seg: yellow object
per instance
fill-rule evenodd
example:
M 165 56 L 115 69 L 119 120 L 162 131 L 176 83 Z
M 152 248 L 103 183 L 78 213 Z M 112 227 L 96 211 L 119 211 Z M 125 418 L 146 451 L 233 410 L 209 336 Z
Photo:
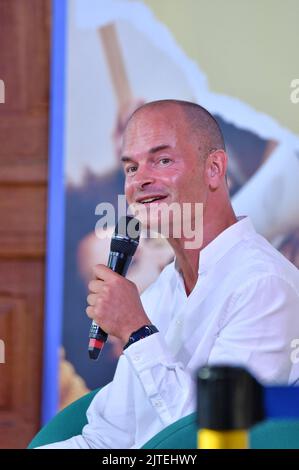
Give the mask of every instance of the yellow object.
M 202 429 L 198 431 L 197 438 L 197 448 L 202 449 L 246 449 L 249 447 L 248 436 L 248 432 L 245 430 L 221 431 L 218 431 L 206 429 Z

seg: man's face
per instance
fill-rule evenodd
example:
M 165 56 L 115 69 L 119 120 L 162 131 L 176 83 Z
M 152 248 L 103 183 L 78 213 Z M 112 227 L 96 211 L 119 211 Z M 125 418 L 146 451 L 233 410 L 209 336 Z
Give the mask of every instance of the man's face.
M 159 109 L 146 109 L 139 112 L 130 123 L 124 136 L 122 158 L 125 174 L 125 192 L 128 203 L 151 214 L 151 221 L 156 209 L 163 204 L 179 203 L 181 207 L 183 203 L 205 202 L 207 190 L 203 179 L 204 165 L 199 148 L 201 142 L 196 142 L 188 129 L 183 112 L 176 106 L 170 106 Z

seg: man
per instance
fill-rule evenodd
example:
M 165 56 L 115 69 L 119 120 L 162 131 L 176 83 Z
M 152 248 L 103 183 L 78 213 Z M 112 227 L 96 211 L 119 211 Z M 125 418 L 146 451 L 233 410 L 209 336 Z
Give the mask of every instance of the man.
M 236 218 L 230 202 L 226 181 L 227 156 L 221 132 L 214 118 L 203 107 L 182 101 L 167 100 L 146 104 L 133 113 L 124 136 L 122 159 L 126 178 L 125 189 L 128 202 L 149 210 L 161 204 L 203 203 L 203 241 L 201 246 L 187 250 L 184 237 L 175 238 L 171 226 L 169 240 L 177 259 L 163 270 L 157 281 L 146 290 L 140 299 L 135 284 L 113 272 L 104 265 L 97 265 L 94 269 L 96 280 L 90 281 L 87 314 L 99 324 L 104 331 L 119 338 L 126 349 L 119 360 L 114 379 L 96 395 L 87 412 L 89 424 L 84 427 L 81 435 L 48 447 L 66 448 L 138 448 L 163 428 L 195 410 L 194 372 L 202 365 L 220 363 L 243 365 L 264 382 L 288 383 L 298 378 L 290 360 L 292 339 L 299 338 L 299 279 L 297 270 L 264 239 L 256 233 L 248 218 Z

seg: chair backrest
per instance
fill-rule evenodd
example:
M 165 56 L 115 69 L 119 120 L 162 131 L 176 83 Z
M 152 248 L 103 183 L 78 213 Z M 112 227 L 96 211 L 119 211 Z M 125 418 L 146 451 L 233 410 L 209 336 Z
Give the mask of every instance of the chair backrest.
M 83 428 L 87 422 L 86 412 L 93 398 L 100 389 L 96 389 L 68 406 L 61 411 L 46 425 L 42 428 L 29 444 L 28 448 L 31 449 L 44 445 L 59 441 L 65 440 L 76 435 L 81 434 Z
M 299 420 L 287 420 L 273 419 L 261 423 L 253 427 L 249 433 L 249 444 L 251 449 L 299 449 Z M 196 412 L 183 418 L 166 428 L 156 435 L 142 447 L 146 449 L 195 449 L 197 444 L 197 435 Z
M 91 392 L 67 407 L 56 415 L 34 438 L 30 443 L 28 447 L 30 449 L 55 442 L 67 439 L 76 435 L 81 434 L 83 427 L 87 424 L 86 411 L 95 395 L 100 390 L 98 389 Z M 299 420 L 286 420 L 275 419 L 265 421 L 252 428 L 250 432 L 250 447 L 254 449 L 299 449 Z M 157 434 L 142 447 L 148 449 L 196 449 L 197 433 L 196 414 L 192 413 L 169 426 Z

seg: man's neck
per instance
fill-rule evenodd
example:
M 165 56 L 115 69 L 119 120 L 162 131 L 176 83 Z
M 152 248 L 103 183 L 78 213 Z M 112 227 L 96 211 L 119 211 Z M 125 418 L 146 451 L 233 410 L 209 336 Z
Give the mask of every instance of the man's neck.
M 181 242 L 183 240 L 174 239 L 169 240 L 169 241 L 175 253 L 178 267 L 182 275 L 184 281 L 187 297 L 191 293 L 196 283 L 198 278 L 199 258 L 199 249 L 194 250 L 186 249 L 180 246 L 180 243 L 177 243 L 177 241 Z
M 237 222 L 237 218 L 232 211 L 226 219 L 210 222 L 204 223 L 203 238 L 203 243 L 199 249 L 186 249 L 185 244 L 186 240 L 182 238 L 172 238 L 168 240 L 174 251 L 179 269 L 183 277 L 187 297 L 191 293 L 196 284 L 198 277 L 200 258 L 200 251 L 204 248 L 222 232 L 230 226 Z

